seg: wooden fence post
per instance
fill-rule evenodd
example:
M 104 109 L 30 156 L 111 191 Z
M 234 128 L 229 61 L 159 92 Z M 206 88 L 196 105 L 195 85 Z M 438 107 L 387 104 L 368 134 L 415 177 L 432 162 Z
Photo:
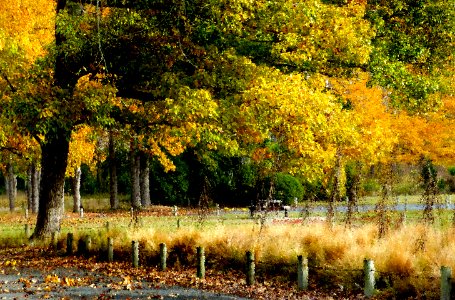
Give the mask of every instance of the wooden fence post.
M 58 233 L 54 231 L 53 233 L 52 231 L 51 238 L 51 246 L 53 250 L 59 250 L 57 249 L 58 247 Z
M 298 287 L 300 290 L 304 290 L 308 289 L 308 277 L 309 273 L 308 264 L 308 259 L 302 257 L 304 256 L 300 255 L 298 257 L 298 268 L 297 272 L 298 282 Z
M 246 253 L 247 267 L 247 272 L 246 283 L 249 287 L 250 286 L 255 284 L 255 268 L 254 255 L 251 251 L 247 251 Z
M 204 248 L 202 247 L 197 247 L 197 277 L 202 279 L 203 278 L 205 277 L 205 257 Z
M 67 236 L 67 247 L 66 251 L 67 255 L 72 255 L 73 253 L 73 240 L 74 236 L 73 233 L 68 233 Z
M 132 241 L 132 264 L 134 268 L 137 268 L 139 265 L 139 243 L 136 241 Z
M 369 298 L 373 296 L 375 292 L 375 270 L 374 263 L 372 260 L 366 259 L 364 261 L 364 293 L 365 297 Z
M 85 245 L 84 254 L 87 258 L 88 257 L 90 256 L 91 248 L 92 244 L 91 246 L 91 237 L 88 235 L 84 237 L 84 247 Z
M 113 243 L 113 239 L 112 237 L 108 237 L 108 252 L 107 259 L 108 257 L 108 262 L 113 262 L 114 260 L 114 252 Z
M 167 266 L 166 264 L 167 262 L 167 248 L 165 243 L 160 243 L 160 269 L 163 271 L 165 271 Z
M 25 224 L 25 234 L 27 238 L 30 237 L 30 228 L 29 224 Z
M 441 293 L 440 298 L 442 300 L 450 300 L 451 298 L 451 276 L 452 276 L 450 267 L 442 266 L 441 269 L 441 273 L 440 292 Z

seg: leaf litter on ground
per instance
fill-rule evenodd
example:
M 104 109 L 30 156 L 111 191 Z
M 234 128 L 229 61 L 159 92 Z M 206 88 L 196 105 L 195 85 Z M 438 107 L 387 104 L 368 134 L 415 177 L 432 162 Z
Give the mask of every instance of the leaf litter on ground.
M 162 271 L 155 267 L 146 266 L 132 269 L 131 263 L 123 262 L 105 262 L 97 261 L 95 257 L 85 258 L 74 256 L 62 256 L 50 250 L 43 249 L 26 246 L 26 247 L 0 250 L 0 299 L 17 299 L 25 297 L 29 299 L 47 298 L 72 299 L 199 299 L 363 299 L 362 295 L 344 295 L 338 291 L 315 290 L 305 291 L 298 290 L 295 283 L 281 280 L 267 280 L 259 281 L 253 286 L 247 286 L 244 277 L 244 273 L 231 270 L 221 271 L 207 270 L 204 280 L 197 278 L 195 268 L 179 269 L 169 269 Z

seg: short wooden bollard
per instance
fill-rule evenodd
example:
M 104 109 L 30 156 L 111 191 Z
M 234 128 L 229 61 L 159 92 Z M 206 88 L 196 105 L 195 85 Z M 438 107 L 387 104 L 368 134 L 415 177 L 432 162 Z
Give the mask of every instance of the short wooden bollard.
M 79 211 L 80 217 L 81 218 L 85 217 L 84 216 L 84 210 L 82 206 L 81 206 Z
M 364 261 L 364 296 L 368 298 L 372 297 L 374 295 L 375 291 L 375 270 L 374 263 L 372 260 L 366 259 Z
M 84 237 L 84 242 L 85 246 L 84 253 L 85 256 L 89 256 L 91 251 L 92 246 L 91 237 L 87 235 L 87 236 Z
M 108 237 L 108 245 L 107 258 L 108 262 L 113 262 L 114 260 L 114 242 L 112 237 Z
M 58 247 L 58 233 L 56 232 L 52 232 L 51 237 L 51 246 L 53 250 L 59 250 L 57 249 Z
M 27 238 L 30 236 L 30 228 L 29 224 L 25 224 L 24 230 L 25 228 L 25 234 Z
M 25 208 L 25 217 L 28 221 L 29 216 L 29 212 L 28 208 Z
M 304 290 L 308 289 L 308 278 L 309 274 L 308 263 L 308 259 L 303 257 L 302 255 L 299 255 L 298 258 L 297 273 L 298 287 L 300 290 Z
M 173 207 L 173 212 L 174 216 L 177 216 L 178 214 L 178 207 L 176 206 Z
M 197 277 L 202 279 L 203 278 L 205 277 L 205 257 L 204 248 L 202 247 L 197 247 Z
M 72 255 L 73 253 L 73 240 L 74 236 L 73 233 L 68 233 L 67 236 L 67 243 L 66 254 L 68 255 Z
M 167 259 L 167 248 L 165 243 L 160 243 L 160 269 L 163 271 L 165 271 L 167 266 L 166 267 Z
M 132 266 L 135 268 L 139 267 L 139 243 L 136 241 L 132 241 Z
M 451 299 L 451 279 L 452 275 L 451 268 L 449 267 L 442 266 L 441 269 L 441 273 L 440 292 L 440 299 L 443 300 L 447 300 Z
M 105 227 L 107 232 L 111 231 L 110 230 L 110 223 L 108 222 L 106 222 Z
M 247 268 L 247 272 L 246 283 L 249 287 L 250 286 L 255 284 L 255 268 L 254 255 L 251 251 L 247 251 L 246 254 Z

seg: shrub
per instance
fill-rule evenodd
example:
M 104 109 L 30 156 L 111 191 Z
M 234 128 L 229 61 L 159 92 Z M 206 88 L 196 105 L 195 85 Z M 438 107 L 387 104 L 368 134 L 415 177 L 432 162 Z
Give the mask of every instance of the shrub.
M 275 190 L 275 194 L 276 198 L 281 199 L 285 205 L 290 205 L 294 203 L 294 198 L 301 199 L 303 198 L 304 189 L 301 183 L 298 179 L 291 175 L 282 173 L 277 173 L 276 176 Z

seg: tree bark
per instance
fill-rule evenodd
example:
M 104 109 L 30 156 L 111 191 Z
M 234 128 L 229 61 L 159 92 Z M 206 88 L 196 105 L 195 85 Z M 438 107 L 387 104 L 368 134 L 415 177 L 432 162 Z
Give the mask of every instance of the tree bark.
M 151 205 L 150 192 L 150 186 L 149 175 L 150 171 L 149 162 L 149 158 L 147 154 L 142 152 L 140 156 L 140 186 L 141 202 L 142 206 L 146 207 Z
M 28 208 L 32 213 L 36 213 L 38 212 L 39 202 L 39 184 L 40 172 L 38 168 L 37 167 L 35 162 L 32 162 L 29 167 L 27 171 L 27 200 Z
M 64 183 L 65 175 L 67 164 L 69 147 L 69 143 L 71 131 L 61 128 L 56 128 L 46 135 L 45 143 L 41 144 L 42 155 L 41 162 L 42 169 L 41 173 L 42 179 L 40 182 L 40 188 L 39 207 L 36 225 L 34 232 L 31 239 L 42 239 L 49 236 L 53 233 L 59 231 L 63 214 L 64 205 L 63 201 Z
M 9 201 L 9 206 L 10 212 L 14 212 L 15 208 L 15 204 L 17 195 L 17 178 L 15 174 L 14 173 L 14 169 L 12 164 L 8 163 L 6 167 L 5 186 L 6 191 Z
M 77 167 L 75 171 L 75 175 L 72 179 L 73 193 L 73 212 L 77 212 L 76 213 L 80 212 L 81 202 L 80 188 L 81 184 L 81 168 Z
M 32 193 L 33 191 L 32 198 L 32 213 L 38 213 L 39 207 L 39 195 L 41 176 L 41 171 L 34 162 L 33 166 L 32 181 Z
M 111 209 L 118 209 L 119 205 L 118 194 L 118 188 L 117 167 L 117 163 L 115 151 L 114 139 L 112 131 L 109 134 L 109 171 L 110 179 L 109 183 L 110 197 L 110 203 Z
M 30 212 L 32 209 L 32 194 L 33 196 L 32 185 L 32 165 L 30 165 L 27 170 L 27 175 L 26 188 L 27 204 L 27 208 Z
M 132 141 L 130 147 L 130 152 L 131 174 L 131 206 L 134 208 L 141 208 L 141 203 L 140 174 L 140 157 L 138 154 L 135 143 L 136 142 Z

